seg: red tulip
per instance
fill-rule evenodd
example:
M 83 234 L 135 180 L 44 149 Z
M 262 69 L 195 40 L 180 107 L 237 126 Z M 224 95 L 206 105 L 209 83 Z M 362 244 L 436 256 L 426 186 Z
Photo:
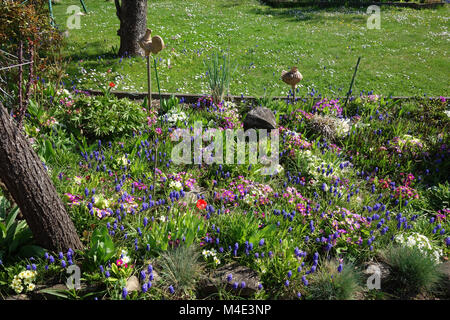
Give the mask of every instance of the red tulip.
M 198 209 L 203 210 L 206 208 L 207 204 L 205 200 L 201 199 L 198 200 L 196 205 Z

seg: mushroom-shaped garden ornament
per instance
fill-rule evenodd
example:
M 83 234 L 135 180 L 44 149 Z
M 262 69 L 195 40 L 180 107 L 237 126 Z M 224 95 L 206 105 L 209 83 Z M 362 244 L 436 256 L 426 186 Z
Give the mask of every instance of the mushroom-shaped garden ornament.
M 163 39 L 159 36 L 155 36 L 151 37 L 152 30 L 147 28 L 146 32 L 143 37 L 139 40 L 139 44 L 141 48 L 145 51 L 145 55 L 149 57 L 150 53 L 156 54 L 159 52 L 165 47 Z
M 281 76 L 282 80 L 286 83 L 292 86 L 293 95 L 295 101 L 295 90 L 297 85 L 303 78 L 297 67 L 294 66 L 290 71 L 287 71 L 283 70 Z

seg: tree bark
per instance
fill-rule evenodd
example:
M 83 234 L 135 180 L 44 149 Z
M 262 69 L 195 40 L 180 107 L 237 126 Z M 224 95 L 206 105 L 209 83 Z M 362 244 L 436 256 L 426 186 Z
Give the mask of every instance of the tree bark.
M 0 179 L 5 185 L 19 207 L 38 245 L 50 250 L 63 251 L 70 249 L 81 249 L 82 245 L 72 221 L 65 209 L 64 205 L 55 188 L 39 157 L 34 151 L 26 138 L 12 120 L 6 108 L 0 102 Z
M 138 42 L 145 33 L 147 26 L 147 0 L 122 0 L 120 4 L 120 0 L 115 0 L 116 14 L 120 21 L 120 27 L 117 33 L 120 38 L 120 46 L 118 54 L 121 56 L 126 56 L 130 55 L 132 56 L 143 55 L 143 51 L 139 46 Z

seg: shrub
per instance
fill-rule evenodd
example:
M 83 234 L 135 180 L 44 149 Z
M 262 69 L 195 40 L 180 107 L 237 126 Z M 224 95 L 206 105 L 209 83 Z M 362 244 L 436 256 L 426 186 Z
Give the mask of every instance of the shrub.
M 65 101 L 56 113 L 57 117 L 62 118 L 62 122 L 66 124 L 70 132 L 76 132 L 80 135 L 83 135 L 90 139 L 99 138 L 111 138 L 120 135 L 129 135 L 133 132 L 145 129 L 147 127 L 147 112 L 139 105 L 127 99 L 120 99 L 112 95 L 107 95 L 103 96 L 80 96 L 69 102 Z
M 392 289 L 403 297 L 409 295 L 413 295 L 423 291 L 429 291 L 435 288 L 438 282 L 441 278 L 441 274 L 438 268 L 438 264 L 433 259 L 427 255 L 424 255 L 421 251 L 414 247 L 392 246 L 385 251 L 383 255 L 391 270 L 389 277 L 389 279 Z
M 313 274 L 308 291 L 308 299 L 319 300 L 344 300 L 355 299 L 355 296 L 359 289 L 360 275 L 356 270 L 352 263 L 345 263 L 340 266 L 338 262 L 334 261 L 325 261 L 316 273 Z

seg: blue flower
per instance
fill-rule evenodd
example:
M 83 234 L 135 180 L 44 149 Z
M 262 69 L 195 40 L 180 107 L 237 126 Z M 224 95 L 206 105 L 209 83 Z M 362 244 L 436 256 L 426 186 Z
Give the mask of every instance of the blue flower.
M 125 299 L 126 299 L 126 298 L 128 294 L 128 292 L 126 288 L 124 287 L 122 291 L 122 298 Z
M 292 272 L 290 269 L 287 274 L 288 278 L 291 278 L 292 276 Z
M 148 291 L 148 284 L 146 283 L 145 282 L 142 286 L 142 292 L 145 293 Z
M 170 293 L 173 294 L 174 294 L 175 291 L 172 285 L 170 285 L 169 288 L 168 287 Z
M 230 282 L 231 282 L 233 277 L 232 278 L 232 274 L 228 274 L 227 277 L 227 281 Z
M 343 265 L 341 264 L 340 263 L 337 269 L 339 273 L 342 272 L 343 268 Z

